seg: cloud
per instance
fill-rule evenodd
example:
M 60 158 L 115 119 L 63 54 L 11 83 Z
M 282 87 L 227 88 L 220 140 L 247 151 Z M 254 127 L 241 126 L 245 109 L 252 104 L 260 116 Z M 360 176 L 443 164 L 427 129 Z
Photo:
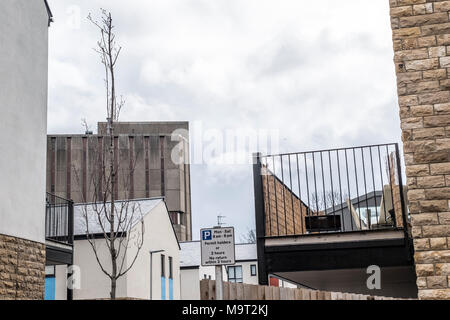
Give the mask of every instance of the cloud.
M 386 1 L 355 0 L 314 2 L 303 0 L 217 0 L 130 1 L 106 0 L 79 0 L 75 6 L 72 0 L 49 1 L 56 18 L 50 29 L 50 55 L 49 132 L 83 132 L 79 119 L 85 118 L 92 124 L 104 119 L 103 70 L 93 49 L 97 36 L 95 28 L 85 19 L 89 12 L 96 14 L 101 6 L 111 11 L 116 23 L 117 38 L 124 48 L 118 66 L 118 90 L 127 100 L 122 119 L 129 121 L 181 120 L 202 121 L 205 127 L 222 131 L 235 128 L 279 130 L 281 151 L 301 151 L 341 146 L 399 141 L 400 133 L 388 5 Z M 194 228 L 211 219 L 219 210 L 244 232 L 254 222 L 251 171 L 251 166 L 192 166 L 192 193 Z

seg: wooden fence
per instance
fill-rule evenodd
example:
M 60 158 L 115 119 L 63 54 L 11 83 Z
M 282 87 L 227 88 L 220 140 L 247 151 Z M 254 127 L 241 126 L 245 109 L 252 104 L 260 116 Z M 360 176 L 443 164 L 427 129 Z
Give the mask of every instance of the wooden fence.
M 401 299 L 359 294 L 320 291 L 314 290 L 295 288 L 284 288 L 269 286 L 250 285 L 248 284 L 223 282 L 224 300 L 399 300 Z M 216 289 L 215 280 L 200 280 L 200 286 L 201 300 L 216 300 Z

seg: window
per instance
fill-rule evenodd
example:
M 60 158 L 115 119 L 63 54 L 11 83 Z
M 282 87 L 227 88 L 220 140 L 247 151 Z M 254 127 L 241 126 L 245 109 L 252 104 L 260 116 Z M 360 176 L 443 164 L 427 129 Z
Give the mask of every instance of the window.
M 163 255 L 161 255 L 161 277 L 165 277 L 165 256 Z
M 169 259 L 169 300 L 173 300 L 173 258 L 171 257 L 167 258 Z
M 45 280 L 45 294 L 44 299 L 47 300 L 55 300 L 55 266 L 46 266 L 45 269 L 45 275 L 46 273 Z
M 169 279 L 173 279 L 173 258 L 171 257 L 169 257 Z
M 166 300 L 166 289 L 165 264 L 165 256 L 163 255 L 161 255 L 161 300 Z
M 242 266 L 231 266 L 229 267 L 228 268 L 228 281 L 234 283 L 243 283 L 242 268 Z
M 257 270 L 256 272 L 257 268 L 256 270 L 256 265 L 252 265 L 250 266 L 251 276 L 256 276 L 257 274 Z

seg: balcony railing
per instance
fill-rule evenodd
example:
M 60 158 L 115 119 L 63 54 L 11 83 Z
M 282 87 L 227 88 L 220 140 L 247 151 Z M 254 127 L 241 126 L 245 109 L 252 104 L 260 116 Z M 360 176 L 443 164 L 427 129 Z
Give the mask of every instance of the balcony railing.
M 256 154 L 254 166 L 255 192 L 255 205 L 257 220 L 266 237 L 297 235 L 337 232 L 348 232 L 387 229 L 404 229 L 406 235 L 408 223 L 405 186 L 403 187 L 398 144 L 382 144 L 347 148 L 269 155 Z
M 48 240 L 65 244 L 73 245 L 74 234 L 73 231 L 74 226 L 73 203 L 72 201 L 47 193 L 46 202 L 45 232 L 47 241 Z

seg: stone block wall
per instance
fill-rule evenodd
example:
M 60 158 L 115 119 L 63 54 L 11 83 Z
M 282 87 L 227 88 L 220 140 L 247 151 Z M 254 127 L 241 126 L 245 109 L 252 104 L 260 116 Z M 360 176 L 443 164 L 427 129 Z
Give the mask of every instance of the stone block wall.
M 27 300 L 38 300 L 44 298 L 45 264 L 45 245 L 40 243 L 3 235 L 0 235 L 0 300 L 10 299 Z
M 404 148 L 408 189 L 409 208 L 412 218 L 412 232 L 414 240 L 416 272 L 418 277 L 419 299 L 450 299 L 450 211 L 449 207 L 450 193 L 450 21 L 450 1 L 428 0 L 390 0 L 390 10 L 393 39 L 395 69 L 396 69 L 402 133 Z

